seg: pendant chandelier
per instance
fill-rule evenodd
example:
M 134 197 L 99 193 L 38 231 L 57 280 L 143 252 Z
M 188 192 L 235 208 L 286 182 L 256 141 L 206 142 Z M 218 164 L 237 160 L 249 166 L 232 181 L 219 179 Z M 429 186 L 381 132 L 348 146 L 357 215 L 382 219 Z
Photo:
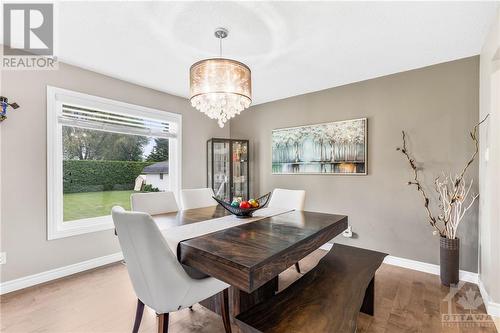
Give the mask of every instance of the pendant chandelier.
M 190 69 L 190 100 L 192 106 L 212 119 L 217 119 L 221 129 L 227 121 L 237 115 L 242 111 L 250 106 L 251 102 L 251 72 L 248 66 L 240 62 L 234 60 L 222 58 L 222 40 L 228 36 L 228 30 L 224 28 L 217 28 L 215 32 L 215 37 L 219 39 L 220 58 L 215 58 L 202 60 L 193 64 Z

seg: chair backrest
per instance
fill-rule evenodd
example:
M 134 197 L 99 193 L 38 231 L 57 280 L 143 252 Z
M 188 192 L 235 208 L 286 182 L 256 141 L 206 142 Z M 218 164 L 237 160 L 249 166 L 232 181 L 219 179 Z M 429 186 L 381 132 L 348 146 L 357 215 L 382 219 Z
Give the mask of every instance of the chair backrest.
M 168 191 L 164 192 L 135 193 L 133 193 L 130 198 L 131 202 L 131 210 L 138 212 L 143 212 L 152 215 L 169 213 L 178 211 L 179 209 L 173 192 Z
M 187 189 L 181 190 L 181 206 L 183 210 L 198 208 L 205 207 L 216 206 L 218 203 L 213 199 L 214 193 L 211 188 L 201 188 L 197 189 Z
M 158 313 L 164 313 L 177 310 L 189 288 L 191 280 L 187 275 L 168 246 L 164 238 L 150 215 L 142 212 L 127 212 L 121 207 L 115 206 L 112 210 L 112 216 L 129 275 L 138 298 Z
M 304 209 L 305 200 L 305 196 L 306 192 L 303 190 L 293 190 L 277 188 L 273 190 L 268 207 L 275 207 L 291 209 L 300 210 Z

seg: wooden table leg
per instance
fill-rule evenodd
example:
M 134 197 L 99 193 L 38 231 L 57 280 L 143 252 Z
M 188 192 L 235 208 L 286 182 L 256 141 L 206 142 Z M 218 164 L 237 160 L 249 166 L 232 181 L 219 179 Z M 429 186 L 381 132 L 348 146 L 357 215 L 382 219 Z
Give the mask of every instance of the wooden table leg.
M 256 304 L 272 297 L 277 289 L 278 277 L 275 277 L 259 288 L 251 293 L 247 293 L 235 287 L 231 286 L 229 289 L 229 312 L 232 321 L 235 316 Z M 200 304 L 208 309 L 221 315 L 221 306 L 220 302 L 221 296 L 217 294 L 200 302 Z
M 219 295 L 221 297 L 220 301 L 221 305 L 221 315 L 223 322 L 224 327 L 225 329 L 225 333 L 232 333 L 231 328 L 231 322 L 229 312 L 229 302 L 228 289 L 223 290 Z
M 375 285 L 375 277 L 373 277 L 365 292 L 365 294 L 362 306 L 360 310 L 360 312 L 362 312 L 371 316 L 375 315 L 374 314 L 374 297 L 375 289 L 374 291 Z

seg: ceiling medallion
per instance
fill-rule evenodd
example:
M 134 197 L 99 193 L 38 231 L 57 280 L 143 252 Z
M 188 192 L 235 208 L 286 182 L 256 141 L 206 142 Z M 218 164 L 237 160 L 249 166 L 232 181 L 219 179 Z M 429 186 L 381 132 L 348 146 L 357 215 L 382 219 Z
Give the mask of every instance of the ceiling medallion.
M 217 28 L 215 32 L 215 37 L 219 39 L 220 57 L 216 58 L 202 60 L 193 64 L 190 69 L 190 100 L 192 106 L 212 119 L 217 119 L 221 129 L 227 121 L 237 115 L 242 111 L 250 106 L 251 102 L 251 72 L 249 67 L 242 63 L 234 60 L 222 58 L 222 40 L 228 36 L 228 30 L 224 28 Z

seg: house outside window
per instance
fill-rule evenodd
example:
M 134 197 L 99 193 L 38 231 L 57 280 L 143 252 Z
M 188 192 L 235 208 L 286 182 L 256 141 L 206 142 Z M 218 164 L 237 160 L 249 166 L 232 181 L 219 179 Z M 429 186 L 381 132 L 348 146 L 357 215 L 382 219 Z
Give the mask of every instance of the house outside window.
M 172 191 L 177 194 L 180 188 L 181 174 L 181 115 L 88 95 L 49 86 L 47 90 L 48 169 L 48 239 L 53 239 L 113 228 L 110 212 L 113 206 L 118 205 L 130 210 L 130 194 L 139 191 Z M 160 180 L 160 173 L 168 174 Z M 141 180 L 141 186 L 137 186 L 137 180 Z M 156 174 L 147 170 L 157 170 Z
M 142 172 L 142 176 L 144 180 L 145 185 L 149 185 L 153 187 L 153 190 L 157 189 L 161 191 L 165 191 L 169 190 L 169 161 L 164 162 L 162 161 L 149 165 L 144 168 Z

